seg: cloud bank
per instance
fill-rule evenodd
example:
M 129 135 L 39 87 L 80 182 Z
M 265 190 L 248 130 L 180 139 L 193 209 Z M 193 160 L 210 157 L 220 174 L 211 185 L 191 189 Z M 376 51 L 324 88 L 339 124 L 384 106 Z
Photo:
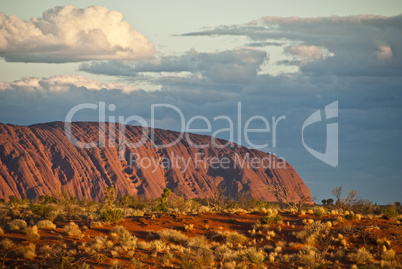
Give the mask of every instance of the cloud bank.
M 141 60 L 153 58 L 155 51 L 154 44 L 146 39 L 144 35 L 135 30 L 123 17 L 120 12 L 109 10 L 105 7 L 93 6 L 83 9 L 68 5 L 47 10 L 43 13 L 42 18 L 33 17 L 30 21 L 25 21 L 13 15 L 9 16 L 0 12 L 0 56 L 10 62 L 42 62 L 49 63 L 72 62 L 91 60 Z
M 216 83 L 243 83 L 255 80 L 261 64 L 267 60 L 267 53 L 261 50 L 244 48 L 235 48 L 237 49 L 223 51 L 214 53 L 202 53 L 198 52 L 193 49 L 180 56 L 169 56 L 163 57 L 155 62 L 149 62 L 143 61 L 132 64 L 132 63 L 117 61 L 82 63 L 79 70 L 96 74 L 101 74 L 123 76 L 130 76 L 135 77 L 142 73 L 149 72 L 154 73 L 169 72 L 167 73 L 189 72 L 196 76 L 200 75 L 201 77 Z
M 245 36 L 253 41 L 252 45 L 258 47 L 273 45 L 278 47 L 278 41 L 282 42 L 284 54 L 294 55 L 293 59 L 278 62 L 278 64 L 290 64 L 299 66 L 302 72 L 319 75 L 356 76 L 400 76 L 402 69 L 402 15 L 390 17 L 369 15 L 356 15 L 343 17 L 336 16 L 311 18 L 289 17 L 265 17 L 243 25 L 227 25 L 204 31 L 187 33 L 183 36 L 220 36 L 224 35 Z
M 134 91 L 139 90 L 138 88 L 133 86 L 122 83 L 103 83 L 76 75 L 60 75 L 58 76 L 46 77 L 42 78 L 32 77 L 23 78 L 19 80 L 12 82 L 0 82 L 0 91 L 20 89 L 31 92 L 43 92 L 41 93 L 50 92 L 67 92 L 73 88 L 84 88 L 87 90 L 117 90 L 128 93 Z

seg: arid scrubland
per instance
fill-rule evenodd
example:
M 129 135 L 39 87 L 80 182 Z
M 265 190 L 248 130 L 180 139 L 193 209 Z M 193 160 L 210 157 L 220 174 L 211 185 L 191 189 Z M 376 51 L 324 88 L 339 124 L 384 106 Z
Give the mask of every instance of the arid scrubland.
M 358 198 L 354 192 L 349 192 L 346 198 L 341 198 L 341 189 L 335 189 L 333 193 L 336 199 L 323 200 L 321 205 L 267 203 L 250 199 L 235 200 L 227 199 L 224 206 L 218 201 L 199 199 L 188 199 L 167 189 L 158 200 L 145 201 L 129 196 L 119 197 L 112 187 L 105 190 L 105 202 L 79 201 L 66 195 L 56 198 L 44 196 L 37 201 L 13 198 L 0 204 L 0 267 L 9 268 L 212 268 L 401 268 L 402 256 L 402 209 L 399 203 L 386 206 L 377 206 Z M 220 204 L 219 208 L 211 205 Z

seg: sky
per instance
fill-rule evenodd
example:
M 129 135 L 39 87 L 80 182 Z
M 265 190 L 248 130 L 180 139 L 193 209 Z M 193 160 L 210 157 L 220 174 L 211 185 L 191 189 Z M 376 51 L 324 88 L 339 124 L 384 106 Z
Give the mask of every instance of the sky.
M 273 153 L 289 162 L 307 184 L 317 202 L 330 197 L 332 189 L 341 185 L 345 191 L 355 189 L 363 199 L 383 204 L 401 201 L 402 177 L 401 161 L 402 111 L 402 2 L 398 0 L 376 1 L 236 1 L 34 1 L 1 1 L 0 6 L 0 122 L 23 125 L 64 120 L 74 106 L 87 103 L 99 105 L 102 101 L 107 105 L 106 120 L 110 116 L 128 118 L 133 115 L 143 118 L 149 126 L 178 131 L 190 131 L 231 140 L 245 146 Z M 84 109 L 74 115 L 73 121 L 99 121 L 98 111 Z M 224 117 L 233 122 L 233 132 L 226 131 L 231 125 Z M 258 132 L 243 132 L 248 128 Z

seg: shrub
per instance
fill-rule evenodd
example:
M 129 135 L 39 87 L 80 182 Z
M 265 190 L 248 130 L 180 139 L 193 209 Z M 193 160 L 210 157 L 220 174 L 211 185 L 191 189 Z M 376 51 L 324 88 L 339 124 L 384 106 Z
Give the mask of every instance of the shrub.
M 145 264 L 138 259 L 134 258 L 133 257 L 130 261 L 133 268 L 144 268 L 145 266 Z
M 121 220 L 122 216 L 122 210 L 118 209 L 108 209 L 102 212 L 101 211 L 101 215 L 100 219 L 105 222 L 110 223 L 114 223 L 120 220 Z
M 234 261 L 230 261 L 232 262 L 227 262 L 223 263 L 222 267 L 220 268 L 225 269 L 236 269 L 236 262 Z
M 225 245 L 221 245 L 217 247 L 216 247 L 214 252 L 215 256 L 218 260 L 223 262 L 227 261 L 231 261 L 236 258 L 236 255 L 233 250 L 228 247 Z
M 95 222 L 91 222 L 90 227 L 92 229 L 97 228 L 101 228 L 103 227 L 103 223 L 99 221 L 93 221 Z
M 215 258 L 212 250 L 211 250 L 207 248 L 198 248 L 195 253 L 196 255 L 195 259 L 196 259 L 198 264 L 202 266 L 199 267 L 203 268 L 204 266 L 202 265 L 209 265 L 213 262 Z
M 163 229 L 158 232 L 158 234 L 160 237 L 162 241 L 180 244 L 183 245 L 185 245 L 188 241 L 189 240 L 188 236 L 178 231 L 170 229 Z
M 52 250 L 52 248 L 48 245 L 43 245 L 39 250 L 40 255 L 44 258 L 49 258 L 51 254 Z
M 171 194 L 171 190 L 169 188 L 165 188 L 160 198 L 158 198 L 159 204 L 153 210 L 158 212 L 159 211 L 163 212 L 167 212 L 168 210 L 167 204 L 166 203 Z
M 122 226 L 117 226 L 112 230 L 112 234 L 118 235 L 116 236 L 117 241 L 121 244 L 122 248 L 126 251 L 127 250 L 131 250 L 135 249 L 137 239 L 135 236 L 131 236 L 131 234 Z
M 160 252 L 164 250 L 166 248 L 166 244 L 163 241 L 159 240 L 155 240 L 150 243 L 150 248 L 156 251 L 156 252 Z
M 132 208 L 138 210 L 143 210 L 147 208 L 149 206 L 145 203 L 141 202 L 136 201 L 138 202 L 135 202 L 135 203 L 128 206 L 130 208 Z
M 225 238 L 226 242 L 234 244 L 243 244 L 248 240 L 246 236 L 235 231 L 234 232 L 228 231 L 221 232 L 219 231 L 218 230 L 217 234 L 222 236 Z
M 327 210 L 326 212 L 325 208 L 321 207 L 315 207 L 313 211 L 314 211 L 314 215 L 318 216 L 322 216 L 327 214 Z
M 342 250 L 337 250 L 336 253 L 333 254 L 333 258 L 337 260 L 341 260 L 345 255 L 345 252 Z
M 174 257 L 175 256 L 171 253 L 170 253 L 163 255 L 163 256 L 161 260 L 162 265 L 165 267 L 170 266 Z
M 18 254 L 22 257 L 26 259 L 33 259 L 36 255 L 35 251 L 36 247 L 36 245 L 32 243 L 29 244 L 29 245 L 22 247 L 18 249 Z
M 22 230 L 26 228 L 27 227 L 27 223 L 24 220 L 20 219 L 16 219 L 12 220 L 9 224 L 9 229 L 12 231 Z
M 193 211 L 199 209 L 200 205 L 194 200 L 190 199 L 185 199 L 183 195 L 179 195 L 175 193 L 172 193 L 166 203 L 166 205 L 170 208 L 175 209 L 182 212 Z
M 24 230 L 27 236 L 27 240 L 31 241 L 36 240 L 40 238 L 40 236 L 38 232 L 38 227 L 36 226 L 32 226 L 34 227 L 28 227 L 24 229 L 26 230 Z
M 394 259 L 396 254 L 397 253 L 393 250 L 391 249 L 389 250 L 384 250 L 382 254 L 381 253 L 381 258 L 384 260 L 389 261 Z
M 57 207 L 53 205 L 35 204 L 31 204 L 30 206 L 30 210 L 34 213 L 46 219 L 53 220 L 57 217 Z
M 63 230 L 67 235 L 71 237 L 75 237 L 80 239 L 84 236 L 83 235 L 78 225 L 73 222 L 70 222 L 68 225 L 64 226 Z
M 189 247 L 194 249 L 203 248 L 210 248 L 210 245 L 208 241 L 205 236 L 201 235 L 202 236 L 197 236 L 190 239 L 189 238 L 188 245 Z
M 141 217 L 144 216 L 145 212 L 144 214 L 144 211 L 140 210 L 134 210 L 131 214 L 131 216 L 137 217 Z
M 56 203 L 57 201 L 57 199 L 49 195 L 42 195 L 40 196 L 39 197 L 39 202 L 43 204 L 45 204 Z
M 322 260 L 320 255 L 317 255 L 317 251 L 314 247 L 308 246 L 304 246 L 299 252 L 297 255 L 297 260 L 301 263 L 305 265 L 306 265 L 307 268 L 316 268 L 320 266 L 322 264 L 323 260 Z
M 77 254 L 77 252 L 75 249 L 68 251 L 66 251 L 66 246 L 67 245 L 58 243 L 59 244 L 53 244 L 50 246 L 45 245 L 40 248 L 40 252 L 43 258 L 42 261 L 41 266 L 47 268 L 72 268 L 72 264 L 74 260 L 73 256 Z
M 209 249 L 198 249 L 196 253 L 187 253 L 181 257 L 180 266 L 180 268 L 184 269 L 205 268 L 210 268 L 211 263 L 214 261 L 214 257 L 213 252 Z
M 269 216 L 270 215 L 266 216 L 260 219 L 259 222 L 262 224 L 270 225 L 278 223 L 281 223 L 283 221 L 283 217 L 281 215 Z
M 106 246 L 106 244 L 107 238 L 105 236 L 101 235 L 100 236 L 96 236 L 93 240 L 91 245 L 91 249 L 96 250 L 94 251 L 99 251 L 103 250 Z
M 110 186 L 104 189 L 104 200 L 103 202 L 105 206 L 109 207 L 113 206 L 112 205 L 115 201 L 117 197 L 117 193 L 114 187 L 112 186 Z
M 266 255 L 261 249 L 257 251 L 258 250 L 254 247 L 253 247 L 246 250 L 245 255 L 249 262 L 253 263 L 251 264 L 259 265 L 263 263 L 265 259 Z
M 393 207 L 387 207 L 384 213 L 384 217 L 388 219 L 388 220 L 392 220 L 396 218 L 398 215 L 398 211 Z
M 149 249 L 150 247 L 150 243 L 149 243 L 145 241 L 138 241 L 137 246 L 138 248 L 143 249 Z
M 4 240 L 0 241 L 0 249 L 4 249 L 7 250 L 13 248 L 15 245 L 11 240 L 7 239 L 2 239 Z
M 357 219 L 356 215 L 351 213 L 345 215 L 345 219 L 350 221 L 355 220 Z
M 334 240 L 333 235 L 334 235 L 327 224 L 319 223 L 315 223 L 309 224 L 304 227 L 304 229 L 296 234 L 296 237 L 302 239 L 307 245 L 311 246 L 315 246 L 318 250 L 320 255 L 324 255 L 330 247 L 333 240 Z
M 40 220 L 42 221 L 38 221 L 36 225 L 38 228 L 45 229 L 54 229 L 52 230 L 56 229 L 56 226 L 52 221 L 48 220 Z
M 358 264 L 362 264 L 369 263 L 373 261 L 373 257 L 371 253 L 363 247 L 363 248 L 358 249 L 358 250 L 355 254 L 351 254 L 350 257 L 350 259 Z

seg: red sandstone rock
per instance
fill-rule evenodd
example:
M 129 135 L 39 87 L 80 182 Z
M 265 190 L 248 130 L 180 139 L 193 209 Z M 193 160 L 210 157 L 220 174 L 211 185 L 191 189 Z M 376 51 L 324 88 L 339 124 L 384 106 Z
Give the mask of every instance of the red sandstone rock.
M 254 198 L 270 201 L 284 200 L 278 193 L 268 190 L 267 185 L 280 190 L 292 201 L 298 201 L 304 197 L 311 201 L 310 191 L 294 169 L 286 162 L 270 154 L 233 144 L 220 148 L 216 147 L 228 143 L 228 141 L 217 139 L 214 146 L 209 136 L 190 134 L 191 142 L 184 138 L 175 145 L 167 148 L 154 146 L 173 142 L 180 134 L 176 132 L 158 129 L 154 129 L 155 135 L 154 143 L 148 136 L 143 146 L 123 151 L 123 158 L 119 160 L 119 135 L 118 130 L 121 126 L 116 124 L 114 139 L 109 136 L 109 124 L 105 124 L 105 147 L 79 148 L 73 145 L 66 136 L 63 121 L 27 126 L 20 126 L 0 123 L 0 198 L 8 199 L 11 194 L 17 197 L 35 199 L 42 195 L 59 196 L 63 189 L 79 199 L 88 199 L 103 200 L 103 188 L 113 185 L 118 193 L 141 196 L 153 199 L 160 196 L 164 188 L 178 189 L 188 197 L 211 197 L 218 187 L 232 197 L 236 197 L 240 193 L 250 193 Z M 72 123 L 72 132 L 78 141 L 89 143 L 98 141 L 99 123 L 87 122 Z M 132 142 L 138 142 L 142 134 L 142 127 L 126 125 L 126 138 Z M 130 168 L 130 155 L 136 157 L 137 164 L 143 164 L 141 169 L 135 164 Z M 191 141 L 199 145 L 208 144 L 204 149 L 194 147 Z M 265 163 L 256 166 L 255 163 L 264 159 Z M 190 163 L 185 170 L 183 160 Z M 254 160 L 254 169 L 250 162 Z M 221 164 L 215 164 L 219 160 Z

